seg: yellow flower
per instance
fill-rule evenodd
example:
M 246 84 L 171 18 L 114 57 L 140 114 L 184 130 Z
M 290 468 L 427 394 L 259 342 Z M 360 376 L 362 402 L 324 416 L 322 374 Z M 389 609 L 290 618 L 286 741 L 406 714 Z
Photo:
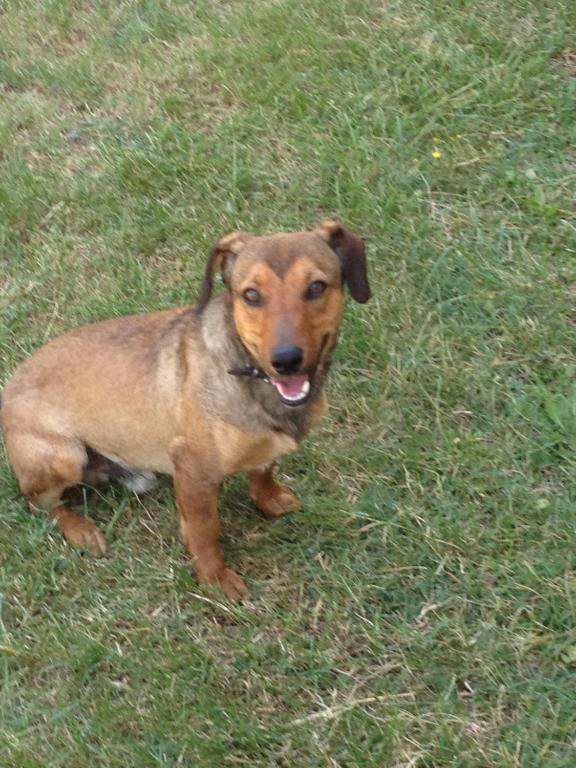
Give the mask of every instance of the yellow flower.
M 436 147 L 435 147 L 431 154 L 434 159 L 440 159 L 442 156 L 442 152 Z

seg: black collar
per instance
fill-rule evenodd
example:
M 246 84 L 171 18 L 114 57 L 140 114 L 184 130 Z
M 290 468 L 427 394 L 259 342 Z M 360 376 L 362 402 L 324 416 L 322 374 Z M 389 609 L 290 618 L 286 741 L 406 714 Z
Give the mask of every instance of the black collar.
M 248 364 L 234 367 L 226 371 L 232 375 L 242 377 L 248 377 L 256 379 L 260 379 L 269 382 L 270 380 L 267 374 L 261 369 Z
M 227 373 L 234 376 L 243 377 L 262 380 L 268 383 L 271 383 L 269 377 L 264 370 L 250 363 L 236 365 L 227 370 Z M 234 337 L 240 351 L 241 349 L 243 353 L 242 357 L 250 359 L 251 355 L 244 345 L 240 336 L 236 333 Z

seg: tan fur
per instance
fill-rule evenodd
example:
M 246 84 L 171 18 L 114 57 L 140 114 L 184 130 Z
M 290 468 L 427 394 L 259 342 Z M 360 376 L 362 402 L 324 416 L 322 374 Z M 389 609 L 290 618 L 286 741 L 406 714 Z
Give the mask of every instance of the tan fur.
M 295 439 L 283 433 L 265 432 L 247 432 L 225 422 L 217 421 L 213 423 L 213 436 L 219 464 L 222 474 L 226 476 L 268 465 L 280 457 L 296 450 L 299 445 Z
M 336 223 L 315 232 L 256 237 L 236 232 L 220 240 L 208 263 L 200 309 L 173 309 L 148 315 L 119 318 L 79 328 L 45 345 L 17 369 L 2 395 L 1 424 L 9 460 L 32 510 L 46 508 L 68 540 L 100 555 L 106 551 L 106 541 L 93 523 L 62 504 L 62 492 L 75 484 L 124 476 L 128 471 L 169 473 L 174 479 L 182 537 L 201 583 L 219 584 L 231 599 L 241 599 L 247 592 L 242 578 L 225 566 L 220 547 L 217 502 L 218 487 L 224 477 L 247 470 L 251 497 L 267 516 L 276 517 L 299 507 L 296 497 L 272 478 L 275 460 L 297 448 L 300 441 L 322 416 L 326 406 L 322 387 L 342 315 L 342 259 L 332 248 L 330 237 L 354 237 L 354 248 L 360 241 Z M 229 369 L 250 362 L 272 376 L 271 352 L 278 341 L 287 339 L 304 349 L 303 370 L 309 371 L 312 388 L 309 402 L 295 409 L 285 406 L 271 383 L 229 375 Z M 258 311 L 243 302 L 243 290 L 255 286 L 267 299 Z M 329 284 L 324 296 L 311 302 L 305 299 L 306 288 L 317 279 Z M 214 275 L 221 268 L 227 291 L 210 299 Z

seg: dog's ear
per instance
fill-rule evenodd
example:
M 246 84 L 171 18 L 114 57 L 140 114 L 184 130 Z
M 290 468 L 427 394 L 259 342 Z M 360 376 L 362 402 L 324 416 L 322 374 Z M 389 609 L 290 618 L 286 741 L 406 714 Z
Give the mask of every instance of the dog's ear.
M 345 227 L 339 220 L 327 219 L 312 231 L 324 240 L 337 255 L 341 263 L 343 280 L 347 283 L 351 295 L 358 303 L 365 303 L 371 298 L 371 292 L 368 280 L 364 241 Z
M 213 249 L 209 258 L 205 271 L 198 306 L 199 311 L 203 310 L 210 300 L 212 293 L 214 281 L 217 271 L 221 270 L 222 276 L 225 284 L 229 284 L 231 274 L 235 259 L 240 251 L 252 236 L 245 232 L 238 231 L 227 235 L 220 240 Z

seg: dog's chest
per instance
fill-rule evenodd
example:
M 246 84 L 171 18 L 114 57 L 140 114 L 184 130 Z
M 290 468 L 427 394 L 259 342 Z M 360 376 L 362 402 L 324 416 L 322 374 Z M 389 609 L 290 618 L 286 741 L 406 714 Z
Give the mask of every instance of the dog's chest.
M 213 434 L 222 474 L 228 475 L 269 465 L 278 458 L 297 449 L 298 445 L 295 439 L 286 434 L 271 431 L 261 432 L 247 432 L 231 424 L 220 421 L 214 425 Z

